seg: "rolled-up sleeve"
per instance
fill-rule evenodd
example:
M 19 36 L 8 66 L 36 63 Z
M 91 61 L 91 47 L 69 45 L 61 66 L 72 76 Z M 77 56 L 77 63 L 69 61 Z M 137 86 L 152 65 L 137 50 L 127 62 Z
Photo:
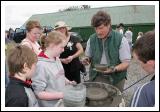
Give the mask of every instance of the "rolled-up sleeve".
M 42 91 L 44 91 L 47 86 L 48 81 L 47 83 L 48 80 L 47 73 L 44 66 L 43 67 L 40 65 L 39 64 L 36 68 L 36 70 L 34 76 L 32 78 L 32 86 L 36 94 L 37 94 Z
M 88 39 L 86 48 L 85 52 L 85 56 L 90 57 L 91 57 L 90 44 L 90 39 Z

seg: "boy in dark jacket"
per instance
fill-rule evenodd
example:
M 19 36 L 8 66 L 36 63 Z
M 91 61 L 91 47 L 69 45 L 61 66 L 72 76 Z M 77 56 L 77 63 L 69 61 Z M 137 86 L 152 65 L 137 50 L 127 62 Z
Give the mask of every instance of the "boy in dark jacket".
M 34 73 L 37 61 L 37 57 L 35 53 L 29 48 L 26 46 L 24 46 L 20 45 L 22 46 L 17 46 L 14 48 L 10 50 L 8 57 L 8 64 L 10 76 L 10 81 L 6 89 L 5 96 L 5 106 L 8 107 L 35 107 L 39 106 L 38 103 L 38 102 L 34 94 L 33 90 L 31 86 L 31 82 L 28 82 L 27 79 L 30 79 Z

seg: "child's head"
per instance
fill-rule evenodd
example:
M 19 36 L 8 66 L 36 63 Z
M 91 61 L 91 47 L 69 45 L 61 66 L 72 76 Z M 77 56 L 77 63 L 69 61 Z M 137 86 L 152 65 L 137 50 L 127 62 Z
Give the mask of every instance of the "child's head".
M 24 77 L 28 78 L 31 78 L 31 76 L 33 73 L 35 69 L 35 65 L 37 61 L 37 56 L 31 49 L 26 46 L 22 45 L 19 45 L 11 49 L 8 55 L 8 64 L 10 75 L 10 76 L 14 76 L 15 74 L 19 74 L 19 73 L 24 74 L 28 75 Z
M 64 50 L 64 45 L 65 47 L 64 43 L 64 39 L 63 41 L 64 35 L 63 34 L 57 31 L 53 31 L 48 34 L 46 39 L 45 40 L 45 44 L 44 45 L 46 50 L 51 51 L 51 53 L 50 51 L 51 55 L 55 57 L 60 55 Z
M 155 65 L 155 32 L 153 31 L 149 31 L 147 32 L 140 38 L 135 42 L 133 49 L 133 56 L 137 59 L 138 59 L 143 69 L 149 73 L 153 73 L 155 68 L 154 69 Z

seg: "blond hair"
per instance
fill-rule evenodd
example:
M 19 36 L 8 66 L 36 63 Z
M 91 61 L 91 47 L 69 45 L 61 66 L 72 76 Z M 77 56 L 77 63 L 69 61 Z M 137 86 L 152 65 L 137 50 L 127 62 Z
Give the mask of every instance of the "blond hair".
M 37 62 L 37 56 L 29 47 L 22 45 L 17 45 L 17 46 L 11 49 L 10 50 L 9 54 L 8 55 L 8 59 L 7 57 L 8 64 L 10 75 L 10 76 L 14 76 L 15 73 L 20 73 L 18 72 L 23 73 L 24 73 L 23 68 L 24 70 L 24 64 L 26 63 L 29 68 L 31 68 L 32 64 L 35 64 L 33 63 Z
M 44 46 L 46 49 L 49 45 L 49 44 L 53 43 L 53 44 L 57 45 L 63 42 L 63 37 L 65 36 L 61 33 L 57 31 L 53 31 L 48 34 L 46 40 L 45 38 L 45 42 Z
M 44 34 L 43 33 L 40 37 L 40 45 L 42 50 L 44 51 L 45 49 L 45 40 L 47 36 Z

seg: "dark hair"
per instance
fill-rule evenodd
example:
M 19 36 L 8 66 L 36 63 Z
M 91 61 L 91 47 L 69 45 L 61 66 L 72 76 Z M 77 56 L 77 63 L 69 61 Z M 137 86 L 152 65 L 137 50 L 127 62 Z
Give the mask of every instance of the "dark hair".
M 120 25 L 116 25 L 116 28 L 120 28 Z
M 153 31 L 149 31 L 147 32 L 140 38 L 136 41 L 133 47 L 133 52 L 137 54 L 136 55 L 138 56 L 138 59 L 145 63 L 149 60 L 155 60 L 155 32 Z
M 103 11 L 99 11 L 94 15 L 93 16 L 91 21 L 91 25 L 94 27 L 97 27 L 103 24 L 107 26 L 109 24 L 111 24 L 111 19 L 109 14 Z
M 128 27 L 128 30 L 132 31 L 132 27 Z
M 120 27 L 124 27 L 124 24 L 122 23 L 119 24 Z

